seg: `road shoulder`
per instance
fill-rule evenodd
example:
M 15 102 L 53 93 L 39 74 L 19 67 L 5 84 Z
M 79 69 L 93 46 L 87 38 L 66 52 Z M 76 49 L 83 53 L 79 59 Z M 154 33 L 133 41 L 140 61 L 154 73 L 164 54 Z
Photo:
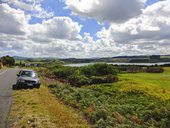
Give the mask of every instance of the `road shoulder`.
M 23 127 L 28 128 L 26 127 L 47 128 L 54 128 L 58 127 L 63 128 L 69 128 L 73 127 L 84 128 L 90 127 L 89 126 L 87 122 L 83 117 L 79 115 L 72 109 L 57 100 L 53 94 L 51 94 L 46 86 L 42 86 L 40 87 L 42 88 L 38 89 L 14 90 L 13 94 L 13 104 L 12 106 L 10 115 L 8 119 L 10 126 L 10 128 Z

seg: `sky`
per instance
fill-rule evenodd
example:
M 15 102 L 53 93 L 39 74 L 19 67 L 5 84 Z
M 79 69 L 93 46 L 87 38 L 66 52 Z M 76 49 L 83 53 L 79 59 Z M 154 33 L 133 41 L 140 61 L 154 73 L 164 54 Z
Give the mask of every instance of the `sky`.
M 37 57 L 73 58 L 83 58 L 106 57 L 110 57 L 128 55 L 157 55 L 155 54 L 165 55 L 170 54 L 170 0 L 0 0 L 0 56 L 9 55 L 14 56 Z

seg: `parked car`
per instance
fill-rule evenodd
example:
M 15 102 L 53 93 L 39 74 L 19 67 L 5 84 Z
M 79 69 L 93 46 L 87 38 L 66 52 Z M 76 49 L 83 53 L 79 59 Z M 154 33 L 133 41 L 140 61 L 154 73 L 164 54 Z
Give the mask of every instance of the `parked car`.
M 21 70 L 17 75 L 17 85 L 16 83 L 17 87 L 32 87 L 39 88 L 41 84 L 39 79 L 35 71 L 34 70 L 30 70 L 24 69 L 25 70 Z

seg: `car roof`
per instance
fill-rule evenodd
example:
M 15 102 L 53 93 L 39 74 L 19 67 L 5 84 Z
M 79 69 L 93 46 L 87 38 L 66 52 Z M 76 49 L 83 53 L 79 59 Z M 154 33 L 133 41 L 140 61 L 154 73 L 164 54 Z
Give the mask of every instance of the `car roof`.
M 34 70 L 28 69 L 21 69 L 21 71 L 27 71 L 36 72 Z

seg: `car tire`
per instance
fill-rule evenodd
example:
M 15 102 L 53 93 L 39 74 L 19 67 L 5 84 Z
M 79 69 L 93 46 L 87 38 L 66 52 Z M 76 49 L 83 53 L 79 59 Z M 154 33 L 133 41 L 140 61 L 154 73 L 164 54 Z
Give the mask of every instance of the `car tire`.
M 14 86 L 13 84 L 13 88 L 14 90 L 18 89 L 18 87 L 16 83 Z
M 36 88 L 39 89 L 40 87 L 40 85 L 36 85 Z

